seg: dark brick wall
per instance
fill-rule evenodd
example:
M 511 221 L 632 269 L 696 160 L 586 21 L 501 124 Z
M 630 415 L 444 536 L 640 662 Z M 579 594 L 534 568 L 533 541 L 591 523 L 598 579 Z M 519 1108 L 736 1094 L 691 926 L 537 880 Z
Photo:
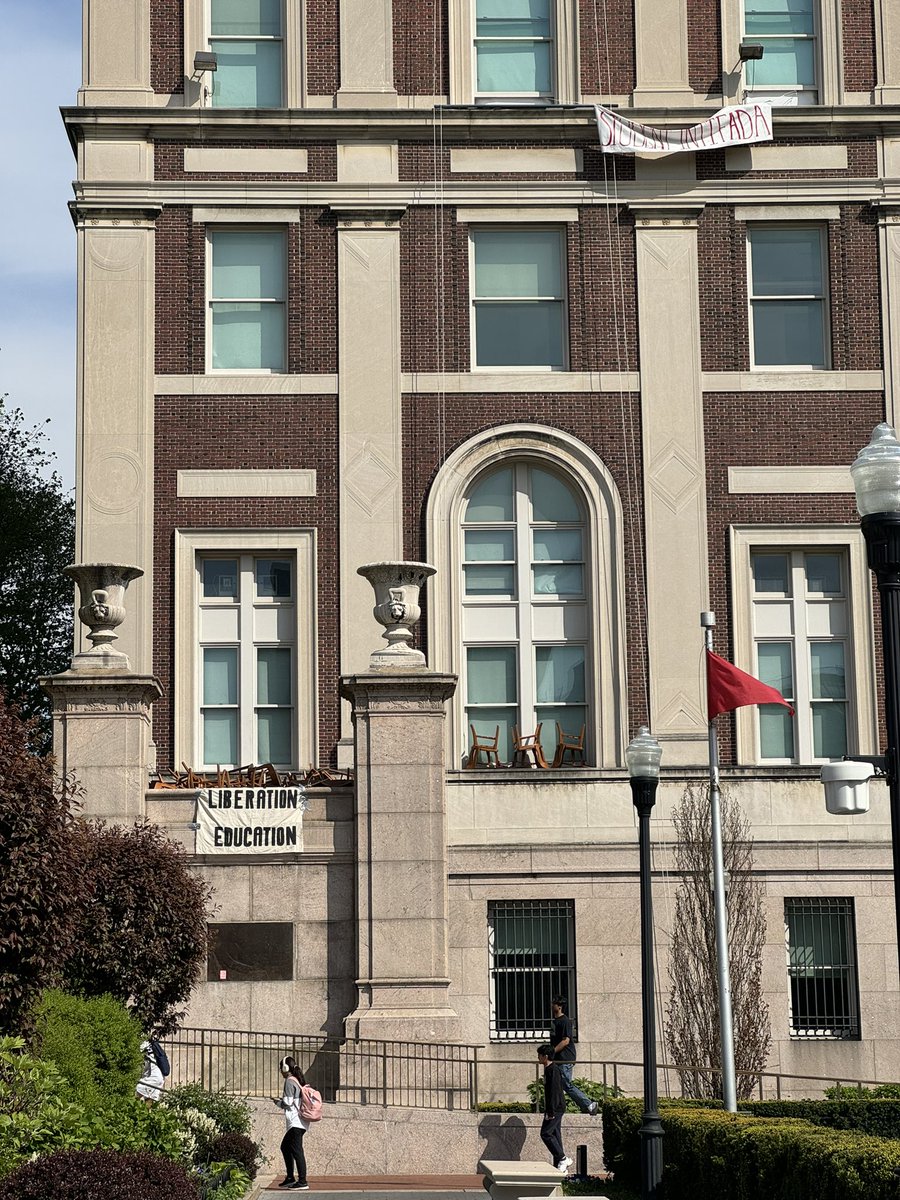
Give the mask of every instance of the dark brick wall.
M 687 26 L 690 85 L 694 92 L 704 96 L 708 94 L 721 95 L 722 87 L 721 13 L 720 0 L 690 0 L 687 9 Z
M 844 88 L 848 91 L 868 91 L 876 87 L 875 18 L 873 0 L 842 0 L 841 10 L 842 16 Z
M 338 0 L 306 0 L 306 23 L 305 28 L 307 55 L 306 72 L 307 92 L 311 95 L 334 95 L 340 84 L 339 15 Z
M 184 88 L 184 25 L 183 0 L 150 0 L 151 85 L 155 94 L 182 93 Z
M 393 0 L 393 51 L 395 88 L 400 95 L 424 95 L 447 96 L 449 92 L 449 57 L 447 0 Z
M 635 89 L 634 24 L 634 0 L 579 0 L 581 90 L 585 95 L 628 95 Z
M 205 172 L 189 172 L 184 170 L 184 151 L 187 144 L 157 140 L 154 149 L 155 179 L 160 180 L 187 180 L 206 181 L 211 179 L 243 181 L 269 181 L 292 180 L 301 183 L 307 180 L 329 182 L 337 179 L 337 152 L 335 143 L 311 142 L 288 138 L 267 140 L 251 139 L 236 141 L 197 142 L 192 145 L 213 144 L 217 149 L 246 148 L 270 149 L 275 148 L 306 149 L 308 154 L 308 169 L 306 173 L 260 172 L 222 172 L 212 176 Z
M 400 142 L 398 149 L 398 178 L 403 182 L 472 180 L 485 182 L 494 181 L 520 182 L 582 179 L 593 181 L 604 181 L 611 189 L 617 180 L 634 180 L 634 157 L 629 155 L 604 155 L 600 150 L 596 137 L 584 140 L 558 139 L 475 142 L 455 143 L 467 147 L 487 150 L 569 148 L 581 152 L 582 166 L 576 175 L 553 172 L 496 172 L 489 175 L 475 172 L 451 171 L 451 145 L 445 135 L 442 146 L 432 142 Z M 596 123 L 592 119 L 590 125 L 592 136 L 596 130 Z
M 829 223 L 830 320 L 832 367 L 836 370 L 880 370 L 882 361 L 878 256 L 877 220 L 868 205 L 841 205 L 841 221 Z M 746 223 L 736 222 L 730 208 L 710 205 L 701 216 L 699 234 L 700 315 L 703 371 L 749 370 L 749 354 L 746 243 Z
M 711 604 L 717 615 L 716 644 L 719 653 L 731 660 L 734 653 L 728 528 L 734 524 L 769 526 L 777 524 L 796 525 L 844 524 L 858 526 L 853 495 L 733 495 L 728 492 L 727 467 L 736 465 L 849 464 L 869 438 L 873 427 L 884 418 L 884 402 L 881 393 L 808 393 L 710 394 L 704 396 Z M 719 722 L 723 765 L 734 764 L 734 719 L 726 717 Z
M 173 697 L 178 666 L 173 659 L 174 565 L 174 530 L 197 528 L 314 528 L 317 536 L 316 563 L 318 596 L 337 596 L 339 588 L 337 553 L 337 401 L 332 396 L 162 396 L 156 398 L 155 432 L 157 446 L 166 448 L 156 457 L 154 551 L 154 671 L 163 683 L 164 695 L 154 707 L 154 733 L 160 765 L 173 766 Z M 310 468 L 317 471 L 316 498 L 214 499 L 177 499 L 176 476 L 177 469 L 291 469 Z M 317 604 L 319 763 L 333 763 L 339 718 L 337 683 L 339 667 L 339 633 L 337 604 Z M 246 549 L 254 550 L 251 533 Z
M 625 563 L 631 563 L 635 552 L 640 559 L 643 487 L 640 462 L 641 421 L 639 399 L 633 395 L 583 394 L 547 394 L 466 395 L 462 396 L 408 395 L 403 397 L 403 445 L 405 552 L 413 560 L 428 561 L 424 520 L 427 497 L 441 460 L 478 431 L 504 424 L 526 422 L 564 430 L 590 446 L 604 461 L 619 488 L 624 508 Z M 643 611 L 640 576 L 634 570 L 625 569 L 625 613 L 629 699 L 629 729 L 646 721 L 646 637 L 632 615 Z M 424 611 L 422 641 L 427 644 L 429 615 Z M 632 431 L 633 443 L 625 440 L 622 430 Z
M 714 150 L 701 152 L 696 155 L 697 175 L 698 180 L 724 179 L 739 180 L 750 178 L 754 179 L 780 179 L 785 181 L 815 178 L 824 179 L 844 177 L 861 178 L 876 178 L 878 174 L 876 138 L 862 136 L 844 140 L 848 153 L 848 167 L 840 169 L 823 170 L 813 169 L 793 170 L 788 173 L 768 170 L 745 172 L 725 171 L 725 150 Z M 776 136 L 773 144 L 787 148 L 797 146 L 833 146 L 836 139 L 825 137 L 796 137 L 787 138 Z
M 185 207 L 165 208 L 157 223 L 156 264 L 156 372 L 162 374 L 204 373 L 205 363 L 205 226 L 191 223 L 191 210 Z M 288 372 L 336 372 L 337 368 L 336 220 L 328 210 L 305 208 L 300 210 L 300 222 L 287 225 L 288 271 Z
M 438 371 L 443 363 L 444 371 L 468 371 L 470 366 L 468 226 L 457 222 L 451 209 L 437 222 L 434 209 L 418 208 L 408 210 L 401 227 L 401 311 L 403 371 Z M 578 222 L 567 224 L 569 358 L 571 371 L 637 369 L 633 217 L 623 208 L 616 217 L 605 208 L 583 208 Z

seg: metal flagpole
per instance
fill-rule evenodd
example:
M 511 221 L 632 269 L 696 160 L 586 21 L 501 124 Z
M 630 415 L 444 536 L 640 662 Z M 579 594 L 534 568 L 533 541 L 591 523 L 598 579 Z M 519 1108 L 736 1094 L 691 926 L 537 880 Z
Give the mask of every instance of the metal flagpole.
M 712 861 L 720 1025 L 721 1061 L 724 1109 L 731 1112 L 736 1112 L 736 1094 L 731 993 L 726 900 L 720 802 L 718 742 L 714 718 L 708 723 Z M 712 653 L 715 618 L 714 612 L 702 612 L 700 622 L 705 634 L 705 649 Z

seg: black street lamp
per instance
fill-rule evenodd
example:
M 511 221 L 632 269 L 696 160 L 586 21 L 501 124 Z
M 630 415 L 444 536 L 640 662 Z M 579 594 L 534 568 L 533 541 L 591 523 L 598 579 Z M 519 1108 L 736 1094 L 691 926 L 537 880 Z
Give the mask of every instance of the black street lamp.
M 887 747 L 883 759 L 868 760 L 884 770 L 888 783 L 891 819 L 895 909 L 898 939 L 900 939 L 900 444 L 892 427 L 883 422 L 875 428 L 870 442 L 859 454 L 851 467 L 858 509 L 867 548 L 868 565 L 875 574 L 881 603 L 885 713 Z
M 658 1109 L 654 968 L 654 937 L 651 880 L 650 837 L 650 816 L 655 803 L 662 748 L 643 725 L 625 750 L 634 804 L 639 820 L 641 945 L 644 1111 L 640 1134 L 641 1200 L 657 1200 L 663 1172 L 663 1132 Z

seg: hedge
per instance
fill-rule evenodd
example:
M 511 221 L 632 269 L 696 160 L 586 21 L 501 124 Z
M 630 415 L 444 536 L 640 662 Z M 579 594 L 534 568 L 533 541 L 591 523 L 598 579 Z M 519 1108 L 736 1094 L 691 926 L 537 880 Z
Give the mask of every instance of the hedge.
M 846 1128 L 827 1128 L 795 1116 L 797 1107 L 813 1106 L 818 1102 L 761 1102 L 741 1108 L 778 1107 L 781 1116 L 730 1114 L 714 1108 L 662 1102 L 661 1107 L 664 1128 L 665 1200 L 719 1200 L 727 1194 L 731 1200 L 808 1200 L 896 1200 L 900 1192 L 900 1144 L 895 1140 L 878 1138 Z M 642 1116 L 641 1100 L 617 1100 L 603 1104 L 604 1163 L 627 1186 L 639 1187 L 639 1132 Z M 849 1120 L 854 1114 L 846 1112 L 840 1115 Z

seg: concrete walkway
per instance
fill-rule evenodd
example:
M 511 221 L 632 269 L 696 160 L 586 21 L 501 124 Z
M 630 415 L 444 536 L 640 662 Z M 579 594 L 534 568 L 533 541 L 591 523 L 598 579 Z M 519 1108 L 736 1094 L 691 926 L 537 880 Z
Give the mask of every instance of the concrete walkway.
M 423 1175 L 309 1177 L 310 1195 L 332 1195 L 342 1200 L 362 1200 L 375 1195 L 402 1195 L 403 1200 L 455 1200 L 484 1194 L 483 1175 Z M 296 1194 L 290 1189 L 282 1189 L 277 1186 L 284 1175 L 279 1175 L 261 1185 L 259 1194 L 270 1200 L 276 1194 Z

